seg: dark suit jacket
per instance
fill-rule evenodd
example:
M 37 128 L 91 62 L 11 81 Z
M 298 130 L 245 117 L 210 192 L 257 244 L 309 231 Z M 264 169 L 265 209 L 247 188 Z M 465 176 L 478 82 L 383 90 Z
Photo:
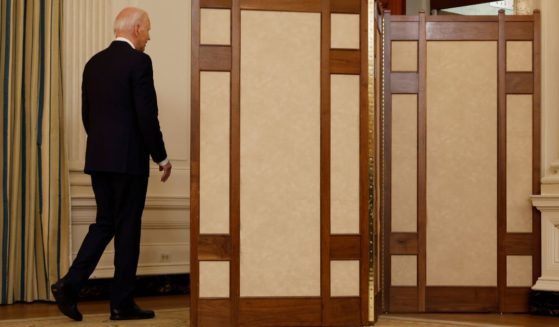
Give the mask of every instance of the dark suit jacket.
M 113 41 L 109 47 L 93 56 L 84 67 L 82 88 L 82 114 L 83 124 L 87 133 L 87 143 L 85 167 L 84 171 L 89 174 L 96 172 L 107 172 L 149 175 L 149 155 L 156 162 L 162 162 L 167 156 L 158 119 L 158 110 L 153 78 L 152 62 L 148 55 L 135 50 L 127 42 Z

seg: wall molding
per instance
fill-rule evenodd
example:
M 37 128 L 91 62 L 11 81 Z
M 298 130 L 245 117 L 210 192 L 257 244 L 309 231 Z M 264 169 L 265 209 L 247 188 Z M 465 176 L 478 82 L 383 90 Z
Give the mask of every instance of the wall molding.
M 186 196 L 148 196 L 146 199 L 145 209 L 177 209 L 190 210 L 190 197 Z M 71 203 L 72 208 L 89 209 L 96 209 L 96 204 L 95 199 L 93 195 L 89 196 L 78 195 L 72 196 Z M 78 220 L 74 219 L 73 221 L 75 222 Z
M 84 173 L 83 170 L 84 164 L 80 163 L 74 167 L 70 167 L 70 187 L 79 186 L 91 186 L 91 180 L 90 175 Z M 170 159 L 173 166 L 172 170 L 172 174 L 171 178 L 175 177 L 178 175 L 182 175 L 188 178 L 190 177 L 190 162 L 186 160 L 176 160 Z M 159 169 L 154 163 L 150 168 L 150 178 L 159 175 Z
M 540 195 L 538 196 L 532 196 L 532 203 L 541 213 L 541 233 L 542 237 L 541 242 L 541 258 L 542 272 L 532 290 L 559 292 L 559 263 L 556 258 L 559 258 L 559 195 Z
M 138 264 L 137 274 L 138 276 L 145 275 L 172 274 L 177 274 L 188 273 L 190 270 L 190 266 L 189 262 L 183 262 L 181 263 L 171 263 L 167 264 L 163 263 L 151 264 Z M 101 266 L 96 268 L 94 272 L 91 276 L 91 278 L 112 278 L 114 274 L 114 267 L 110 266 Z

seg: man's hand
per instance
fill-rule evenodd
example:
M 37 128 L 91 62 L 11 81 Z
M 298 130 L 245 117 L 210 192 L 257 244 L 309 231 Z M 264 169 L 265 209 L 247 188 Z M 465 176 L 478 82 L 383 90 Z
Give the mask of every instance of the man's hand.
M 168 163 L 162 166 L 159 166 L 159 171 L 163 171 L 163 176 L 162 174 L 161 180 L 162 182 L 166 182 L 169 177 L 171 176 L 172 165 L 170 161 Z

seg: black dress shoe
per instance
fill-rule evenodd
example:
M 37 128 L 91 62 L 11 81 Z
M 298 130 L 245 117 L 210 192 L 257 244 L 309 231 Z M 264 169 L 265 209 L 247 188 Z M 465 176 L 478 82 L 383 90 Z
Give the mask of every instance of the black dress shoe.
M 77 307 L 77 301 L 78 293 L 71 286 L 66 283 L 64 279 L 59 279 L 55 284 L 51 285 L 51 290 L 53 294 L 59 309 L 63 314 L 72 319 L 78 321 L 83 321 L 83 316 L 79 311 Z
M 140 308 L 137 304 L 133 303 L 132 305 L 121 308 L 111 308 L 110 320 L 125 320 L 146 319 L 150 319 L 155 317 L 154 311 L 150 310 L 144 310 Z

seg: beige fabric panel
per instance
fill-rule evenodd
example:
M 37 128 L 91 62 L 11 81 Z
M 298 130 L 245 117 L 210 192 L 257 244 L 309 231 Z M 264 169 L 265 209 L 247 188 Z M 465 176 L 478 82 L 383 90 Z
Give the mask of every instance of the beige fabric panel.
M 360 16 L 357 14 L 331 14 L 331 48 L 356 49 L 360 49 L 360 35 L 359 30 Z
M 201 9 L 200 15 L 200 44 L 205 45 L 230 45 L 231 41 L 231 11 L 227 9 Z
M 532 232 L 532 206 L 531 202 L 532 186 L 532 95 L 507 95 L 507 232 Z
M 320 296 L 320 85 L 320 46 L 321 24 L 320 14 L 254 11 L 242 11 L 241 23 L 241 227 L 241 296 Z
M 496 206 L 497 160 L 497 43 L 473 41 L 465 42 L 440 41 L 427 43 L 427 260 L 427 286 L 451 285 L 456 286 L 497 286 L 497 210 Z
M 229 168 L 230 114 L 230 72 L 201 72 L 200 77 L 200 208 L 200 234 L 229 234 Z
M 392 194 L 391 208 L 392 216 L 392 232 L 417 232 L 417 95 L 414 94 L 410 95 L 398 94 L 392 96 L 392 176 L 391 180 Z
M 346 260 L 331 261 L 331 297 L 355 296 L 359 296 L 359 260 Z
M 417 255 L 391 255 L 391 286 L 417 286 Z
M 331 234 L 359 234 L 359 128 L 360 75 L 331 75 L 331 82 Z
M 533 285 L 532 276 L 532 256 L 507 256 L 507 287 L 530 287 Z
M 506 44 L 506 71 L 528 72 L 532 72 L 532 53 L 533 45 L 531 41 L 507 41 Z
M 218 262 L 201 261 L 199 267 L 199 277 L 200 275 L 199 286 L 200 298 L 228 298 L 230 293 L 230 265 L 229 261 Z
M 392 53 L 391 70 L 397 72 L 416 72 L 418 69 L 418 43 L 415 41 L 392 41 Z

